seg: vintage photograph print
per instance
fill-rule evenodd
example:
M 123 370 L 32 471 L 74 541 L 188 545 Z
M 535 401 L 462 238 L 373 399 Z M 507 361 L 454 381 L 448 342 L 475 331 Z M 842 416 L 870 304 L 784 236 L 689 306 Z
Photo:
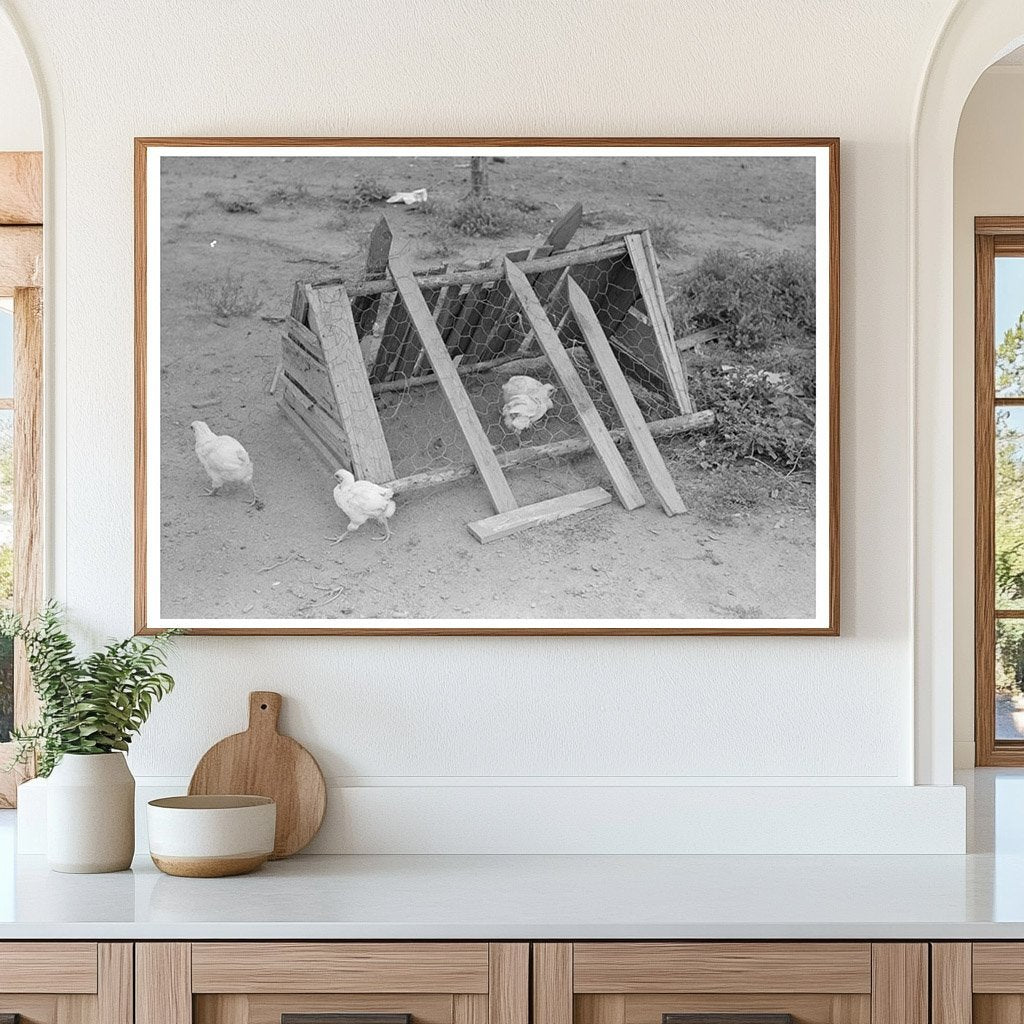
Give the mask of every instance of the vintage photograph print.
M 136 143 L 137 390 L 136 611 L 139 632 L 179 626 L 201 633 L 836 633 L 838 629 L 838 144 L 836 140 L 442 140 L 138 139 Z

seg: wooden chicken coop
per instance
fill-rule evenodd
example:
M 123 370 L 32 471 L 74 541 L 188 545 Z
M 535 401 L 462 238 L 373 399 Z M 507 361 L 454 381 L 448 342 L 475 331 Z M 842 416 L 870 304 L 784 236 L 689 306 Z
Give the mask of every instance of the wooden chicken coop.
M 332 471 L 343 465 L 359 478 L 389 485 L 398 494 L 480 475 L 497 514 L 468 526 L 482 542 L 613 500 L 603 487 L 590 488 L 519 507 L 505 473 L 527 463 L 591 452 L 597 455 L 616 498 L 628 510 L 645 502 L 618 446 L 630 442 L 667 515 L 686 510 L 653 439 L 710 425 L 714 413 L 693 411 L 681 354 L 661 286 L 656 257 L 646 230 L 612 236 L 595 245 L 568 248 L 583 215 L 577 203 L 532 248 L 499 254 L 486 263 L 413 270 L 406 260 L 391 256 L 392 231 L 383 216 L 370 235 L 365 274 L 361 278 L 296 284 L 290 316 L 286 320 L 274 390 L 283 415 Z M 542 442 L 501 447 L 492 428 L 500 417 L 477 398 L 476 384 L 503 369 L 542 367 L 563 397 L 578 434 L 552 435 Z M 461 453 L 442 465 L 398 457 L 399 438 L 386 430 L 389 403 L 434 393 Z M 406 426 L 406 433 L 430 433 Z

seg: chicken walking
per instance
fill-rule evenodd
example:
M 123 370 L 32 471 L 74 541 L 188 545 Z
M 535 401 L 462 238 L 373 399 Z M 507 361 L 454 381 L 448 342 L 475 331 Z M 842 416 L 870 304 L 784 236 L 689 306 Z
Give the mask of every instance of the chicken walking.
M 204 493 L 215 496 L 225 484 L 241 484 L 249 487 L 252 494 L 251 506 L 260 506 L 253 482 L 254 466 L 245 448 L 233 437 L 226 435 L 215 435 L 205 421 L 194 421 L 190 425 L 195 437 L 195 453 L 209 477 L 212 486 Z
M 353 474 L 344 469 L 339 469 L 335 474 L 335 478 L 338 482 L 333 493 L 335 503 L 345 513 L 349 520 L 346 531 L 333 541 L 334 544 L 340 543 L 369 519 L 373 519 L 383 527 L 384 535 L 373 539 L 385 541 L 390 538 L 390 530 L 388 520 L 395 514 L 396 506 L 393 500 L 394 490 L 366 480 L 356 480 Z

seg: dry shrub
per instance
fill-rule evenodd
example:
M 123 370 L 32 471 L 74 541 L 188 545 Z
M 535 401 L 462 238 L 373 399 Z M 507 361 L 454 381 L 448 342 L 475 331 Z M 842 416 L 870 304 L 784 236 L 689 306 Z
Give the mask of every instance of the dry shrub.
M 263 302 L 258 290 L 254 286 L 248 285 L 242 277 L 229 270 L 218 278 L 202 282 L 196 287 L 196 306 L 210 313 L 214 318 L 227 319 L 238 317 L 252 316 L 262 308 Z

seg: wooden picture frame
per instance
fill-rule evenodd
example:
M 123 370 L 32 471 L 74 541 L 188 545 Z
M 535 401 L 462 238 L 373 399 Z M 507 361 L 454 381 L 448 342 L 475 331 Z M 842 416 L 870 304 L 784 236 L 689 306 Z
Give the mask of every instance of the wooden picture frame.
M 136 340 L 135 605 L 136 631 L 147 635 L 172 625 L 209 635 L 779 635 L 834 636 L 839 634 L 839 140 L 835 138 L 147 138 L 135 139 L 135 336 Z M 817 286 L 814 443 L 814 593 L 812 615 L 696 618 L 514 618 L 482 614 L 459 618 L 390 617 L 253 619 L 165 614 L 160 588 L 160 546 L 156 538 L 159 495 L 159 367 L 154 359 L 163 325 L 157 308 L 161 283 L 153 242 L 159 235 L 161 160 L 174 156 L 324 156 L 407 155 L 460 158 L 477 174 L 478 153 L 502 161 L 521 155 L 610 156 L 769 158 L 789 155 L 814 158 L 814 262 Z M 327 370 L 328 399 L 336 402 L 333 434 L 317 435 L 315 396 L 304 411 L 278 399 L 284 417 L 326 464 L 344 442 L 353 467 L 387 464 L 376 431 L 345 431 L 370 393 L 379 396 L 392 380 L 372 377 L 349 390 L 337 384 L 375 322 L 367 304 L 392 291 L 405 319 L 395 330 L 421 340 L 423 350 L 413 359 L 403 346 L 387 372 L 427 377 L 444 395 L 476 465 L 443 470 L 443 478 L 484 481 L 497 514 L 466 525 L 481 544 L 536 523 L 550 522 L 613 502 L 611 494 L 596 486 L 517 508 L 501 473 L 519 457 L 504 451 L 496 461 L 477 426 L 455 362 L 443 336 L 445 293 L 466 296 L 480 281 L 499 313 L 476 313 L 475 358 L 481 363 L 511 308 L 529 343 L 541 345 L 557 374 L 551 387 L 574 406 L 586 437 L 553 443 L 551 453 L 585 448 L 599 454 L 621 511 L 643 503 L 616 447 L 632 439 L 654 486 L 649 507 L 677 513 L 682 503 L 648 434 L 704 428 L 713 421 L 713 414 L 688 406 L 685 345 L 681 355 L 647 227 L 612 236 L 582 255 L 563 240 L 502 257 L 501 242 L 494 242 L 495 259 L 475 269 L 420 270 L 387 254 L 392 235 L 386 223 L 371 234 L 365 276 L 298 273 L 290 311 L 277 302 L 272 314 L 301 345 L 321 342 L 311 362 Z M 636 305 L 627 311 L 650 333 L 652 350 L 664 361 L 664 391 L 678 403 L 672 421 L 636 414 L 634 400 L 602 347 L 600 363 L 622 421 L 630 428 L 608 431 L 599 414 L 590 415 L 587 390 L 557 334 L 565 323 L 597 325 L 603 310 L 587 308 L 586 287 L 574 289 L 575 305 L 553 312 L 554 300 L 531 306 L 533 285 L 545 281 L 556 290 L 583 279 L 572 267 L 581 260 L 628 260 L 636 278 Z M 429 473 L 390 479 L 380 470 L 361 479 L 418 488 Z M 243 198 L 221 207 L 245 211 L 257 205 Z M 712 330 L 693 334 L 691 348 L 716 335 Z M 567 218 L 582 214 L 573 208 L 550 231 L 556 237 Z M 375 267 L 374 247 L 383 239 L 383 260 Z M 608 329 L 621 363 L 626 349 Z M 394 320 L 384 313 L 386 331 Z

